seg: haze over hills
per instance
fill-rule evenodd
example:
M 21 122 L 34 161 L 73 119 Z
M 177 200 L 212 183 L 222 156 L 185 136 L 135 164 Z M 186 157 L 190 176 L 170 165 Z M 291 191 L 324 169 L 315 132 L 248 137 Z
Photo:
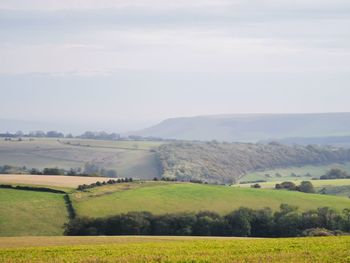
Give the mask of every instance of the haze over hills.
M 193 140 L 201 140 L 240 141 L 244 142 L 295 137 L 313 137 L 336 136 L 343 136 L 350 135 L 350 113 L 311 113 L 307 114 L 248 114 L 226 115 L 218 115 L 168 119 L 154 126 L 135 133 L 136 135 L 158 137 L 166 139 Z

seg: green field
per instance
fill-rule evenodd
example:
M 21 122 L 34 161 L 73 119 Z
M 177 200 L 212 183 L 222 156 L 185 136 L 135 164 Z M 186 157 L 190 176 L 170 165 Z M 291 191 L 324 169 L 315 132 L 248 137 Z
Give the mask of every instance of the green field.
M 59 237 L 56 243 L 54 238 L 42 238 L 36 239 L 30 238 L 31 244 L 23 245 L 23 241 L 19 238 L 16 245 L 16 239 L 10 239 L 10 246 L 6 245 L 7 241 L 3 237 L 0 241 L 0 262 L 314 262 L 350 262 L 350 237 L 305 238 L 285 239 L 272 239 L 196 238 L 146 237 L 97 237 L 93 238 L 89 237 L 73 238 L 68 237 L 63 239 Z
M 67 222 L 68 217 L 63 195 L 59 194 L 29 191 L 25 191 L 8 189 L 0 189 L 0 236 L 23 236 L 40 235 L 44 236 L 61 235 L 63 234 L 63 224 Z
M 338 168 L 347 172 L 350 173 L 350 163 L 343 164 L 339 164 L 319 165 L 310 165 L 299 167 L 292 167 L 276 169 L 263 171 L 255 172 L 250 173 L 244 176 L 239 180 L 242 182 L 247 181 L 264 180 L 270 182 L 279 181 L 283 180 L 284 181 L 289 180 L 287 181 L 296 180 L 310 180 L 313 178 L 318 178 L 333 168 Z M 292 173 L 296 174 L 298 177 L 291 176 Z M 275 176 L 278 172 L 282 177 Z M 308 172 L 311 176 L 305 176 Z
M 26 138 L 24 141 L 0 141 L 0 165 L 10 165 L 22 167 L 35 168 L 56 167 L 65 169 L 76 168 L 83 168 L 85 163 L 90 162 L 94 163 L 105 169 L 113 169 L 117 171 L 119 177 L 131 177 L 145 179 L 151 179 L 158 175 L 157 162 L 155 155 L 151 150 L 161 144 L 160 142 L 144 141 L 108 141 L 90 140 L 68 139 L 58 139 L 36 138 L 32 141 Z
M 320 188 L 330 186 L 345 186 L 350 185 L 350 179 L 336 179 L 332 180 L 307 180 L 310 181 L 313 185 L 315 187 Z M 258 184 L 263 188 L 272 189 L 270 188 L 275 188 L 275 185 L 279 183 L 284 182 L 284 180 L 278 180 L 280 181 L 263 182 Z M 300 179 L 296 180 L 290 180 L 290 182 L 292 182 L 296 184 L 296 185 L 300 184 L 303 180 Z M 241 185 L 236 185 L 234 186 L 241 187 L 249 187 L 252 185 L 250 184 L 239 184 Z
M 346 179 L 326 180 L 314 180 L 306 179 L 306 180 L 311 182 L 312 183 L 314 187 L 316 192 L 325 191 L 326 194 L 346 197 L 350 197 L 350 179 Z M 275 188 L 275 185 L 284 181 L 269 181 L 271 182 L 267 182 L 259 183 L 259 185 L 263 188 L 267 189 L 271 189 Z M 298 185 L 304 180 L 300 179 L 296 180 L 292 180 L 287 180 L 294 183 Z M 236 185 L 234 186 L 241 187 L 249 187 L 253 184 L 249 183 L 251 184 L 244 184 Z
M 260 189 L 240 188 L 225 186 L 204 185 L 187 183 L 178 183 L 149 182 L 145 183 L 133 183 L 116 185 L 96 188 L 86 192 L 79 192 L 72 194 L 72 198 L 75 209 L 79 215 L 95 217 L 108 216 L 131 211 L 147 211 L 157 214 L 183 212 L 197 212 L 203 210 L 215 211 L 219 213 L 224 214 L 242 206 L 253 208 L 271 207 L 273 209 L 278 209 L 281 203 L 286 203 L 298 206 L 301 211 L 320 207 L 329 206 L 337 210 L 341 210 L 350 206 L 350 199 L 347 198 L 314 194 L 306 194 L 297 192 Z

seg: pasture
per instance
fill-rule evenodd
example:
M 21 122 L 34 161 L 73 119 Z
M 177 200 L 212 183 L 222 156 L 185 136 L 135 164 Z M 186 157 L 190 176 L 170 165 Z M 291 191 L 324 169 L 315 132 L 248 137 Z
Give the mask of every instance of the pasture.
M 345 186 L 350 185 L 350 179 L 344 179 L 324 180 L 310 180 L 310 179 L 306 181 L 310 181 L 313 185 L 314 187 L 319 188 L 333 186 Z M 284 180 L 280 180 L 278 181 L 263 182 L 258 184 L 261 185 L 262 188 L 270 189 L 275 188 L 275 186 L 276 184 L 284 182 Z M 300 179 L 296 180 L 294 179 L 289 181 L 292 182 L 296 184 L 296 185 L 300 184 L 303 180 Z M 236 185 L 234 186 L 249 187 L 253 184 L 249 183 L 251 184 L 245 184 Z
M 44 236 L 63 235 L 63 224 L 68 221 L 68 217 L 65 202 L 62 194 L 58 194 L 30 191 L 26 191 L 7 189 L 0 189 L 0 236 Z
M 283 239 L 248 239 L 220 238 L 144 237 L 77 237 L 49 238 L 29 238 L 26 242 L 21 238 L 13 239 L 0 238 L 0 262 L 324 262 L 349 262 L 350 237 L 299 238 Z
M 243 206 L 256 209 L 264 207 L 269 207 L 273 209 L 278 209 L 281 203 L 285 203 L 299 207 L 301 211 L 320 207 L 329 206 L 337 210 L 341 210 L 350 207 L 350 199 L 341 197 L 313 194 L 307 194 L 298 192 L 263 189 L 255 189 L 235 187 L 185 183 L 149 182 L 135 182 L 116 185 L 106 186 L 90 189 L 86 192 L 78 192 L 71 194 L 71 198 L 78 215 L 82 216 L 99 217 L 109 216 L 132 211 L 147 211 L 157 214 L 184 212 L 196 212 L 204 210 L 215 211 L 221 214 L 224 214 Z
M 160 142 L 142 141 L 108 141 L 90 140 L 68 139 L 57 139 L 37 138 L 30 140 L 26 138 L 22 141 L 0 141 L 0 165 L 10 165 L 22 167 L 25 166 L 29 168 L 37 168 L 56 167 L 65 169 L 76 168 L 83 168 L 85 164 L 89 162 L 96 164 L 105 169 L 113 169 L 117 171 L 119 177 L 131 177 L 145 179 L 150 179 L 158 175 L 157 161 L 155 155 L 151 150 L 161 144 Z
M 303 180 L 310 180 L 313 178 L 318 178 L 333 168 L 338 168 L 347 172 L 350 173 L 350 162 L 343 164 L 338 164 L 338 163 L 326 165 L 310 165 L 298 167 L 292 167 L 276 169 L 263 171 L 255 172 L 250 173 L 244 176 L 239 180 L 242 182 L 247 181 L 264 180 L 268 182 L 280 181 Z M 293 172 L 298 177 L 292 176 Z M 309 172 L 310 176 L 306 176 Z M 277 176 L 278 173 L 281 177 Z

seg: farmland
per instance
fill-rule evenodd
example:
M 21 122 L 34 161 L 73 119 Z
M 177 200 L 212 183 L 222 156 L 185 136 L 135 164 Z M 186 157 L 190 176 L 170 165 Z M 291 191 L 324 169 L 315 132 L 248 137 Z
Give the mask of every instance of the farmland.
M 0 238 L 0 262 L 7 262 L 268 262 L 348 262 L 349 256 L 350 237 L 305 238 L 301 239 L 261 239 L 209 238 L 137 237 L 93 237 L 49 238 L 30 238 L 24 242 L 22 238 L 12 239 L 8 242 L 6 238 Z
M 337 163 L 325 165 L 308 165 L 297 167 L 292 167 L 276 169 L 255 172 L 249 173 L 241 178 L 241 182 L 247 181 L 264 180 L 268 182 L 278 181 L 282 180 L 286 181 L 295 180 L 309 180 L 313 178 L 318 178 L 323 175 L 328 171 L 334 168 L 337 168 L 350 173 L 350 162 L 341 164 Z M 276 175 L 282 176 L 280 177 Z M 305 175 L 310 174 L 307 176 Z
M 158 142 L 140 141 L 106 141 L 90 140 L 68 139 L 58 139 L 36 138 L 32 140 L 26 139 L 22 141 L 0 141 L 0 155 L 1 165 L 10 165 L 22 167 L 34 168 L 57 167 L 65 169 L 76 168 L 81 168 L 88 162 L 96 164 L 106 169 L 115 169 L 120 177 L 132 177 L 145 179 L 149 179 L 158 175 L 157 163 L 155 154 L 150 150 L 162 144 Z
M 24 185 L 43 186 L 63 188 L 76 188 L 78 185 L 96 183 L 94 182 L 107 180 L 110 178 L 92 177 L 66 176 L 62 176 L 30 175 L 22 174 L 24 175 L 15 175 L 9 174 L 11 175 L 0 175 L 0 184 L 7 184 Z
M 0 236 L 16 236 L 47 235 L 63 235 L 63 224 L 67 222 L 68 218 L 67 212 L 62 194 L 57 194 L 38 192 L 7 189 L 0 189 Z
M 155 182 L 137 183 L 139 182 L 100 187 L 92 189 L 87 192 L 79 192 L 72 194 L 72 200 L 77 213 L 82 216 L 100 217 L 113 215 L 131 211 L 147 211 L 157 214 L 183 212 L 195 212 L 203 210 L 215 211 L 221 214 L 227 213 L 242 206 L 253 208 L 271 207 L 273 209 L 278 209 L 281 203 L 286 203 L 300 207 L 301 211 L 325 206 L 329 206 L 337 210 L 341 210 L 350 206 L 350 199 L 339 197 L 311 194 L 307 194 L 296 192 L 259 189 L 240 188 L 225 186 L 206 185 L 186 183 L 175 183 Z

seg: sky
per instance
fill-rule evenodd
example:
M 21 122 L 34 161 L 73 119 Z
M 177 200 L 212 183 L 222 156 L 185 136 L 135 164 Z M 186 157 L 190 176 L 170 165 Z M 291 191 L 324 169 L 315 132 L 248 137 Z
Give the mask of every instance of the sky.
M 175 0 L 0 0 L 0 118 L 3 124 L 0 129 L 6 129 L 5 120 L 15 120 L 36 122 L 38 128 L 53 128 L 66 131 L 79 132 L 85 129 L 123 132 L 143 128 L 167 118 L 215 114 L 262 113 L 345 112 L 350 111 L 350 1 L 343 0 Z M 12 125 L 8 130 L 15 129 L 20 126 Z

